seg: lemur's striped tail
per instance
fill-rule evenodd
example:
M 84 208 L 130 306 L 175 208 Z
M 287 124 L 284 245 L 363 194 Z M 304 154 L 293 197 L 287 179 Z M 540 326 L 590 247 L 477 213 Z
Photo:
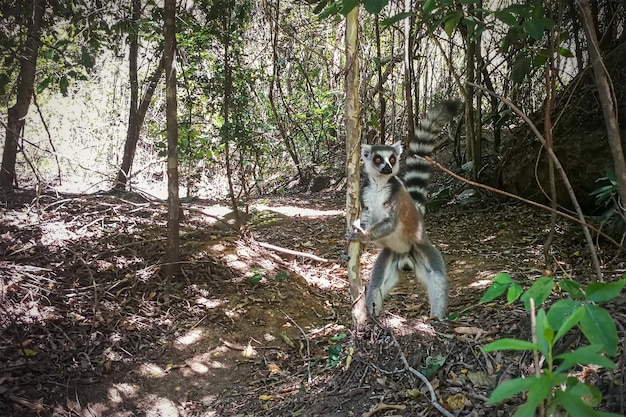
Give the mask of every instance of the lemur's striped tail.
M 422 122 L 415 130 L 415 140 L 408 144 L 408 154 L 406 160 L 406 168 L 404 178 L 404 183 L 409 193 L 421 211 L 424 212 L 424 208 L 427 198 L 427 186 L 429 182 L 431 174 L 431 165 L 420 157 L 431 156 L 436 144 L 436 140 L 443 126 L 447 123 L 459 112 L 461 105 L 460 101 L 456 100 L 454 101 L 444 101 L 438 104 L 430 110 Z

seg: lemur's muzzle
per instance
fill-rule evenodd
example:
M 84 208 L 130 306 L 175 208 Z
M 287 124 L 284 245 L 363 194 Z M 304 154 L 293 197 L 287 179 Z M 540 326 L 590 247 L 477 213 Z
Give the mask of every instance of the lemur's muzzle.
M 392 168 L 389 164 L 385 164 L 385 166 L 379 171 L 383 174 L 388 175 L 392 173 Z

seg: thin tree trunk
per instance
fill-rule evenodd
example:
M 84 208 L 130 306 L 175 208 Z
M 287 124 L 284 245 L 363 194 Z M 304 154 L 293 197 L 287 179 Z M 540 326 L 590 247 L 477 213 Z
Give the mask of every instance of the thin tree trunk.
M 473 164 L 472 176 L 474 180 L 478 181 L 479 174 L 482 168 L 482 157 L 483 153 L 482 144 L 482 91 L 474 91 L 474 96 L 475 104 L 474 109 L 475 113 L 473 119 L 474 127 L 472 152 L 471 156 Z M 474 44 L 473 53 L 474 51 L 473 68 L 472 70 L 475 83 L 482 84 L 480 67 L 482 61 L 481 40 L 481 36 L 479 35 L 470 41 Z M 480 20 L 481 13 L 475 11 L 482 8 L 482 3 L 480 2 L 475 5 L 472 4 L 468 5 L 470 16 L 476 13 Z
M 414 79 L 413 74 L 413 45 L 412 36 L 413 16 L 404 20 L 404 76 L 405 94 L 407 117 L 407 144 L 413 142 L 415 138 L 415 116 L 417 109 L 414 110 L 414 104 L 419 105 L 419 96 L 413 102 L 413 83 Z M 404 8 L 406 13 L 413 10 L 412 0 L 405 0 Z M 416 95 L 419 94 L 419 87 L 415 87 Z
M 376 47 L 378 63 L 377 64 L 377 76 L 378 80 L 377 85 L 377 91 L 379 103 L 379 121 L 380 143 L 383 144 L 386 142 L 385 135 L 386 137 L 386 103 L 384 95 L 383 82 L 382 67 L 381 46 L 380 33 L 379 16 L 375 14 L 375 25 Z
M 153 96 L 157 86 L 164 72 L 164 61 L 162 58 L 157 67 L 151 75 L 148 81 L 148 85 L 140 103 L 135 113 L 136 127 L 131 129 L 130 117 L 129 124 L 122 163 L 117 175 L 116 182 L 114 186 L 114 190 L 123 190 L 126 188 L 132 167 L 137 145 L 139 141 L 140 133 L 142 127 Z
M 178 262 L 180 253 L 179 242 L 180 216 L 180 206 L 178 176 L 178 132 L 176 71 L 175 67 L 176 45 L 175 37 L 176 33 L 176 0 L 165 0 L 164 11 L 164 36 L 165 40 L 164 57 L 164 65 L 166 77 L 166 119 L 167 141 L 168 204 L 167 226 L 167 239 L 165 256 L 166 260 L 166 266 L 165 270 L 167 278 L 173 278 L 178 274 L 179 270 Z
M 125 190 L 128 181 L 137 143 L 139 136 L 139 130 L 137 113 L 138 109 L 139 84 L 138 81 L 138 67 L 139 35 L 138 22 L 141 16 L 141 0 L 132 0 L 131 23 L 131 29 L 129 33 L 129 72 L 130 94 L 129 117 L 128 122 L 127 135 L 121 167 L 117 175 L 116 183 L 114 189 L 121 190 Z
M 227 176 L 229 189 L 229 194 L 235 219 L 235 228 L 241 233 L 242 220 L 239 207 L 235 193 L 233 181 L 233 176 L 230 147 L 230 143 L 232 136 L 231 131 L 230 111 L 232 92 L 232 70 L 230 60 L 230 41 L 231 15 L 232 11 L 229 7 L 227 11 L 228 14 L 223 22 L 223 29 L 224 67 L 224 86 L 223 109 L 222 108 L 224 122 L 222 127 L 223 139 L 225 142 L 225 152 Z
M 467 41 L 466 62 L 466 76 L 467 86 L 466 88 L 467 94 L 465 98 L 466 102 L 465 107 L 465 121 L 467 138 L 466 139 L 466 161 L 472 161 L 473 167 L 478 163 L 473 158 L 475 157 L 475 153 L 474 149 L 476 140 L 475 135 L 476 130 L 475 123 L 475 111 L 474 102 L 477 92 L 472 86 L 475 81 L 475 56 L 476 42 L 472 40 L 468 30 L 466 28 L 465 33 Z M 471 173 L 472 180 L 476 181 L 476 171 L 472 168 Z
M 626 161 L 622 145 L 617 113 L 615 92 L 610 77 L 601 57 L 599 46 L 588 1 L 584 0 L 576 0 L 582 17 L 590 55 L 595 77 L 596 85 L 599 94 L 605 121 L 609 143 L 611 150 L 617 182 L 618 182 L 619 206 L 622 216 L 626 216 Z
M 552 31 L 549 36 L 550 48 L 550 56 L 545 68 L 545 79 L 546 97 L 544 107 L 544 135 L 546 143 L 545 147 L 553 151 L 553 142 L 552 111 L 554 100 L 554 49 L 552 43 Z M 545 271 L 552 271 L 552 263 L 550 256 L 552 243 L 556 234 L 557 208 L 557 196 L 554 161 L 548 157 L 548 166 L 550 193 L 551 207 L 553 211 L 551 213 L 550 230 L 545 240 L 543 249 L 544 255 Z
M 305 183 L 306 179 L 300 163 L 295 144 L 286 130 L 283 122 L 278 115 L 278 110 L 275 103 L 274 90 L 275 84 L 280 91 L 280 80 L 278 72 L 279 65 L 278 60 L 278 37 L 279 29 L 280 7 L 280 0 L 275 3 L 276 10 L 276 14 L 270 21 L 272 33 L 272 39 L 273 73 L 268 90 L 268 100 L 282 139 L 289 154 L 297 170 L 301 185 Z
M 359 197 L 359 186 L 360 138 L 361 134 L 360 125 L 359 78 L 358 43 L 358 26 L 359 6 L 357 6 L 346 16 L 346 26 L 345 49 L 346 53 L 345 106 L 346 144 L 347 159 L 346 164 L 347 183 L 346 206 L 346 218 L 348 230 L 351 226 L 357 220 L 360 208 Z M 350 287 L 350 292 L 353 305 L 352 310 L 353 321 L 357 329 L 365 324 L 367 317 L 366 313 L 364 289 L 360 269 L 360 256 L 361 246 L 359 241 L 351 241 L 348 245 L 348 276 Z
M 0 170 L 0 188 L 11 189 L 16 179 L 16 164 L 19 139 L 25 124 L 25 119 L 33 96 L 38 50 L 40 43 L 41 27 L 47 4 L 47 0 L 32 0 L 33 8 L 32 18 L 29 22 L 26 39 L 23 50 L 20 56 L 20 71 L 17 92 L 16 103 L 8 109 L 8 118 L 6 128 L 5 142 L 2 163 Z

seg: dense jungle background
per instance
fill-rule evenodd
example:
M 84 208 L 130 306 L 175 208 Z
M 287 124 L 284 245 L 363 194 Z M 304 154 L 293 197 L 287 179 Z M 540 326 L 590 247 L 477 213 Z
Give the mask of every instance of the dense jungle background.
M 7 0 L 0 15 L 0 121 L 5 132 L 0 179 L 0 416 L 612 416 L 625 414 L 626 258 L 624 254 L 626 181 L 624 116 L 626 109 L 626 11 L 619 1 L 349 0 L 178 0 Z M 450 283 L 449 317 L 441 321 L 428 318 L 428 302 L 420 282 L 408 273 L 389 297 L 379 319 L 360 320 L 359 300 L 379 247 L 349 245 L 343 235 L 358 213 L 358 143 L 408 142 L 429 107 L 445 99 L 461 99 L 464 111 L 443 130 L 432 162 L 434 166 L 426 223 L 429 235 L 446 260 Z

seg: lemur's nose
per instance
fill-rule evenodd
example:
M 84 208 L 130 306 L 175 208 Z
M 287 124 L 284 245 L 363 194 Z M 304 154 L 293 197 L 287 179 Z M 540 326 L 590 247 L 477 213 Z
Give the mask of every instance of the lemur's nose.
M 392 173 L 392 167 L 387 163 L 381 170 L 380 172 L 383 174 L 387 175 Z

